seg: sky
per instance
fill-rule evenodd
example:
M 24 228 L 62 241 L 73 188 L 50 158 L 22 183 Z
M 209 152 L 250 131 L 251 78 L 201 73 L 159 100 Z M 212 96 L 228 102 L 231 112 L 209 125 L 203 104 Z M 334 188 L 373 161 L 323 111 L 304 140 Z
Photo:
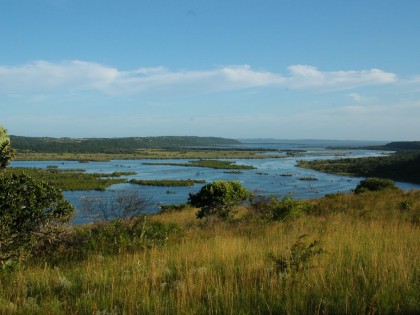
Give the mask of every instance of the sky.
M 165 0 L 0 0 L 0 122 L 12 135 L 31 136 L 69 137 L 188 136 L 216 136 L 239 139 L 247 138 L 310 139 L 405 141 L 420 139 L 420 0 Z

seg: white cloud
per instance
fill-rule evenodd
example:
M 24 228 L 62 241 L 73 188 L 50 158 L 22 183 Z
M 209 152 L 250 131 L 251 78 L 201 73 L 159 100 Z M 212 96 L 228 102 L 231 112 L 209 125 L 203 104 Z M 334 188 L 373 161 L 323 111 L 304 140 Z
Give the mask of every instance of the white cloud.
M 80 61 L 76 60 L 57 63 L 52 63 L 44 61 L 39 61 L 25 65 L 12 67 L 4 66 L 0 66 L 0 93 L 10 94 L 42 93 L 81 90 L 90 90 L 103 89 L 115 80 L 119 74 L 118 70 L 95 63 Z
M 209 93 L 269 86 L 276 86 L 300 89 L 311 89 L 330 90 L 349 89 L 369 85 L 394 83 L 398 80 L 395 74 L 376 69 L 357 71 L 345 71 L 323 72 L 312 66 L 300 65 L 289 66 L 290 75 L 286 76 L 279 73 L 252 69 L 249 65 L 236 65 L 220 67 L 215 69 L 198 71 L 172 71 L 163 67 L 143 68 L 125 71 L 96 63 L 75 60 L 55 63 L 44 61 L 40 61 L 18 66 L 0 66 L 0 94 L 40 94 L 82 91 L 98 91 L 111 94 L 142 93 L 146 91 L 170 92 L 179 91 L 186 91 L 190 93 Z
M 376 69 L 357 71 L 343 71 L 321 72 L 316 67 L 304 65 L 294 65 L 287 68 L 290 72 L 289 83 L 290 87 L 297 88 L 304 88 L 337 89 L 349 89 L 368 85 L 387 84 L 397 82 L 397 77 L 395 74 Z

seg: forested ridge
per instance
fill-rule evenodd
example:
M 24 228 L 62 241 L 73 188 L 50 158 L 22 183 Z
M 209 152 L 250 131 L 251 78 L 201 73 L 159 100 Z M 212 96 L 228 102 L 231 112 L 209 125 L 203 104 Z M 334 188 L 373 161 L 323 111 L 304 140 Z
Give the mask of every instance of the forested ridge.
M 392 142 L 382 146 L 367 147 L 364 149 L 388 150 L 396 152 L 387 156 L 377 157 L 353 158 L 329 160 L 299 161 L 298 166 L 308 168 L 327 173 L 366 177 L 375 177 L 388 178 L 393 180 L 410 182 L 415 183 L 420 183 L 420 141 L 413 141 L 409 142 Z
M 397 142 L 391 142 L 381 146 L 372 146 L 366 147 L 370 149 L 381 150 L 404 151 L 415 151 L 420 150 L 420 141 L 401 141 Z
M 33 137 L 15 136 L 11 135 L 10 139 L 14 149 L 21 152 L 54 153 L 134 153 L 140 149 L 184 148 L 202 146 L 215 146 L 236 145 L 241 143 L 237 140 L 215 137 L 178 136 L 142 137 L 108 138 L 61 138 L 39 137 Z

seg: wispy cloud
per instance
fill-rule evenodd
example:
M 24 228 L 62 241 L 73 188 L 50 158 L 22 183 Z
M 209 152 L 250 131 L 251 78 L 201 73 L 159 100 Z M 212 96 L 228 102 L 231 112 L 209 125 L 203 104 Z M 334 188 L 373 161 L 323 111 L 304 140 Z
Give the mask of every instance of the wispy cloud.
M 364 103 L 372 100 L 376 98 L 369 97 L 362 95 L 361 95 L 357 93 L 350 93 L 349 96 L 352 100 L 358 103 Z
M 43 93 L 82 90 L 91 90 L 104 89 L 111 84 L 120 76 L 120 72 L 113 68 L 104 66 L 96 63 L 80 61 L 75 60 L 57 63 L 53 63 L 44 61 L 39 61 L 32 63 L 19 66 L 0 66 L 0 93 L 9 94 Z
M 294 65 L 287 67 L 291 74 L 288 81 L 289 85 L 294 88 L 304 88 L 337 89 L 350 89 L 362 86 L 393 83 L 397 81 L 397 75 L 379 69 L 375 69 L 356 71 L 339 71 L 323 72 L 312 66 L 304 65 Z
M 248 65 L 231 65 L 208 70 L 187 70 L 173 71 L 163 67 L 142 68 L 126 71 L 92 62 L 74 60 L 54 63 L 45 61 L 38 61 L 24 65 L 12 66 L 0 66 L 0 94 L 13 94 L 56 93 L 82 91 L 97 91 L 112 94 L 143 93 L 150 91 L 188 91 L 192 93 L 210 93 L 270 86 L 276 86 L 297 89 L 310 89 L 331 90 L 350 89 L 362 86 L 393 83 L 397 81 L 397 75 L 377 69 L 354 71 L 343 71 L 323 72 L 312 66 L 302 65 L 295 65 L 288 67 L 289 75 L 267 71 L 253 69 Z

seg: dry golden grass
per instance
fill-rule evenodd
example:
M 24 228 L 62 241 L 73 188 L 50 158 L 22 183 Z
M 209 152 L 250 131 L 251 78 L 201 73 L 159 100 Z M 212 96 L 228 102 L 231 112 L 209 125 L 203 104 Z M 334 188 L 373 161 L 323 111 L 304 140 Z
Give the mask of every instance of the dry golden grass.
M 234 220 L 230 222 L 201 222 L 195 219 L 196 209 L 189 208 L 157 215 L 154 219 L 164 223 L 175 223 L 183 226 L 184 234 L 169 237 L 168 244 L 132 252 L 124 252 L 114 256 L 103 256 L 100 252 L 94 253 L 82 262 L 69 262 L 56 265 L 36 263 L 9 275 L 1 277 L 0 298 L 0 313 L 5 314 L 248 314 L 404 314 L 420 312 L 420 227 L 412 218 L 420 210 L 419 191 L 408 194 L 395 192 L 387 194 L 345 195 L 311 201 L 313 213 L 289 222 L 266 222 L 255 220 Z M 279 271 L 268 257 L 268 253 L 287 258 L 293 245 L 302 234 L 310 235 L 304 241 L 318 240 L 326 252 L 313 257 L 305 270 L 285 273 Z M 412 201 L 410 210 L 400 210 L 402 201 Z M 242 208 L 241 215 L 248 210 Z

